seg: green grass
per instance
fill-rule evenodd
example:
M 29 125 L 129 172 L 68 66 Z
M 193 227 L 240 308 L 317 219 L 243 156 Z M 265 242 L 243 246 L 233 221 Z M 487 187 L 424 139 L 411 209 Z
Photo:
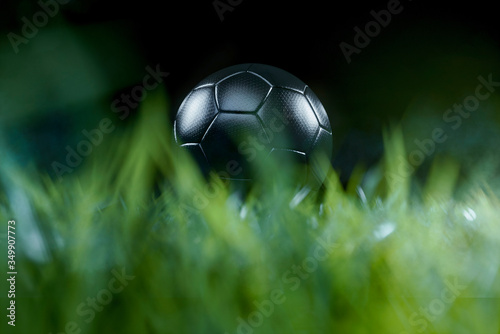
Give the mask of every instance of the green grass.
M 5 159 L 0 166 L 3 186 L 0 196 L 0 218 L 5 234 L 7 220 L 15 218 L 17 238 L 16 327 L 6 326 L 7 280 L 1 279 L 2 303 L 2 333 L 346 333 L 475 333 L 479 334 L 500 333 L 500 229 L 498 225 L 500 203 L 491 182 L 479 174 L 474 179 L 461 177 L 459 164 L 446 156 L 437 158 L 424 182 L 413 175 L 399 175 L 401 156 L 405 156 L 402 132 L 396 128 L 385 131 L 385 158 L 367 174 L 362 168 L 357 169 L 344 190 L 334 170 L 329 171 L 323 192 L 309 191 L 278 182 L 237 196 L 221 181 L 213 180 L 210 191 L 190 159 L 173 148 L 165 110 L 168 103 L 162 94 L 151 95 L 144 104 L 134 125 L 115 132 L 104 140 L 75 172 L 64 176 L 60 182 L 30 168 L 24 170 Z M 270 175 L 284 175 L 277 167 L 267 166 Z M 129 277 L 119 284 L 115 277 L 123 271 Z M 6 236 L 2 236 L 1 249 L 6 253 Z M 86 304 L 97 298 L 96 311 Z M 5 256 L 1 267 L 7 272 Z

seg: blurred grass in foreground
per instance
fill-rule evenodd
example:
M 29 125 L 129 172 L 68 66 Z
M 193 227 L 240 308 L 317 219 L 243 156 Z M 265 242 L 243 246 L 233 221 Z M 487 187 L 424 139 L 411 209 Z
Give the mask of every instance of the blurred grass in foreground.
M 368 174 L 361 169 L 354 173 L 345 191 L 331 170 L 323 192 L 315 193 L 278 184 L 265 189 L 250 191 L 244 199 L 230 191 L 218 180 L 209 189 L 188 157 L 173 149 L 167 120 L 165 95 L 153 94 L 145 101 L 135 126 L 112 134 L 87 159 L 79 169 L 59 183 L 34 171 L 21 171 L 6 158 L 1 165 L 0 219 L 3 227 L 9 218 L 17 221 L 16 328 L 9 327 L 4 314 L 1 326 L 9 333 L 360 333 L 498 333 L 500 312 L 500 255 L 499 201 L 487 181 L 475 176 L 474 183 L 462 183 L 457 187 L 459 165 L 444 157 L 435 161 L 426 184 L 419 184 L 412 175 L 397 178 L 397 182 L 387 182 L 385 176 L 399 171 L 404 153 L 403 134 L 397 130 L 387 131 L 385 137 L 385 158 L 377 168 Z M 0 291 L 8 291 L 6 280 L 1 279 Z M 7 297 L 3 294 L 1 301 L 6 315 Z M 283 170 L 270 170 L 270 175 L 283 175 Z M 3 235 L 0 248 L 6 249 L 6 239 Z

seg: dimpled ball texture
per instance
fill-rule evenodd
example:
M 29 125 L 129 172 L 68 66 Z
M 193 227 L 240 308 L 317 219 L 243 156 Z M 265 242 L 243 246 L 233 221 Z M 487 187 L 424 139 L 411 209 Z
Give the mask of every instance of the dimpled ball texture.
M 332 131 L 328 116 L 322 104 L 309 86 L 288 72 L 272 66 L 260 64 L 240 64 L 223 69 L 202 80 L 186 97 L 179 108 L 174 124 L 174 134 L 176 143 L 190 152 L 204 172 L 212 171 L 224 178 L 235 180 L 253 180 L 261 173 L 271 173 L 269 168 L 257 168 L 259 162 L 277 161 L 280 169 L 295 168 L 294 182 L 319 187 L 323 181 L 329 168 L 332 151 Z

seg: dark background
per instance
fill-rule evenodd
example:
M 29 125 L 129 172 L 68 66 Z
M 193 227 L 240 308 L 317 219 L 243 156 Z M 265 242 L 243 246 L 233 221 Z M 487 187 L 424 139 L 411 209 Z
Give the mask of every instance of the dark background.
M 424 133 L 428 117 L 436 119 L 456 101 L 460 101 L 476 87 L 478 75 L 498 74 L 499 62 L 498 54 L 499 29 L 498 12 L 487 2 L 437 4 L 414 0 L 401 1 L 402 13 L 393 16 L 389 25 L 380 32 L 361 53 L 352 55 L 352 62 L 348 64 L 338 45 L 342 42 L 353 43 L 356 25 L 362 29 L 372 18 L 370 11 L 387 9 L 388 1 L 364 2 L 274 1 L 244 0 L 231 11 L 225 12 L 222 22 L 211 1 L 147 1 L 127 3 L 120 1 L 75 0 L 60 6 L 61 10 L 28 45 L 21 45 L 19 54 L 14 55 L 6 37 L 2 37 L 2 67 L 10 69 L 3 76 L 4 87 L 17 87 L 15 93 L 3 92 L 15 102 L 0 104 L 1 116 L 5 121 L 10 144 L 19 152 L 23 161 L 34 159 L 44 168 L 64 152 L 64 147 L 74 133 L 110 112 L 109 105 L 115 97 L 141 81 L 147 65 L 160 67 L 171 74 L 164 82 L 170 97 L 173 117 L 177 108 L 191 88 L 204 77 L 226 66 L 247 62 L 265 63 L 285 69 L 306 82 L 317 94 L 329 114 L 334 134 L 334 165 L 346 179 L 356 164 L 372 165 L 383 155 L 382 130 L 391 123 L 405 122 L 412 137 L 419 136 L 419 121 Z M 22 16 L 30 18 L 41 8 L 36 1 L 3 0 L 0 13 L 2 35 L 22 30 Z M 70 31 L 80 49 L 66 51 L 67 41 L 47 48 L 44 44 L 59 38 L 53 31 Z M 433 111 L 410 112 L 408 108 L 423 98 L 433 100 Z M 85 64 L 98 64 L 92 67 L 100 76 L 96 79 L 74 54 L 89 55 Z M 492 111 L 482 122 L 497 124 L 496 112 Z M 61 87 L 73 87 L 71 94 L 53 93 Z M 45 153 L 39 155 L 37 145 L 44 141 L 51 144 L 44 147 Z M 45 58 L 54 58 L 55 53 L 64 61 L 41 62 Z M 51 96 L 46 93 L 47 86 L 52 87 Z M 13 133 L 22 135 L 26 140 L 18 139 Z M 131 117 L 124 124 L 134 121 Z

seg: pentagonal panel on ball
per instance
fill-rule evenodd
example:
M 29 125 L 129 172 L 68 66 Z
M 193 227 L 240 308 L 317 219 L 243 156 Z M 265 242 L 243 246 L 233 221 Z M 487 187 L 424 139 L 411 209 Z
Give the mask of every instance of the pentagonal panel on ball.
M 290 89 L 280 88 L 273 88 L 270 94 L 263 105 L 257 113 L 265 125 L 273 148 L 289 149 L 307 153 L 313 143 L 319 128 L 319 123 L 311 106 L 303 94 Z
M 178 112 L 174 128 L 176 140 L 181 143 L 198 143 L 200 142 L 208 127 L 218 112 L 215 104 L 213 87 L 206 87 L 192 91 L 186 98 L 181 105 Z
M 258 162 L 259 157 L 266 155 L 269 151 L 269 144 L 266 133 L 257 117 L 253 114 L 223 113 L 219 113 L 202 140 L 201 145 L 212 170 L 221 174 L 228 173 L 230 178 L 237 179 L 250 179 L 254 174 L 254 167 Z
M 219 111 L 240 112 L 255 112 L 264 100 L 271 87 L 267 82 L 260 77 L 254 74 L 245 72 L 233 75 L 226 78 L 217 84 L 215 89 L 216 99 L 218 105 Z

